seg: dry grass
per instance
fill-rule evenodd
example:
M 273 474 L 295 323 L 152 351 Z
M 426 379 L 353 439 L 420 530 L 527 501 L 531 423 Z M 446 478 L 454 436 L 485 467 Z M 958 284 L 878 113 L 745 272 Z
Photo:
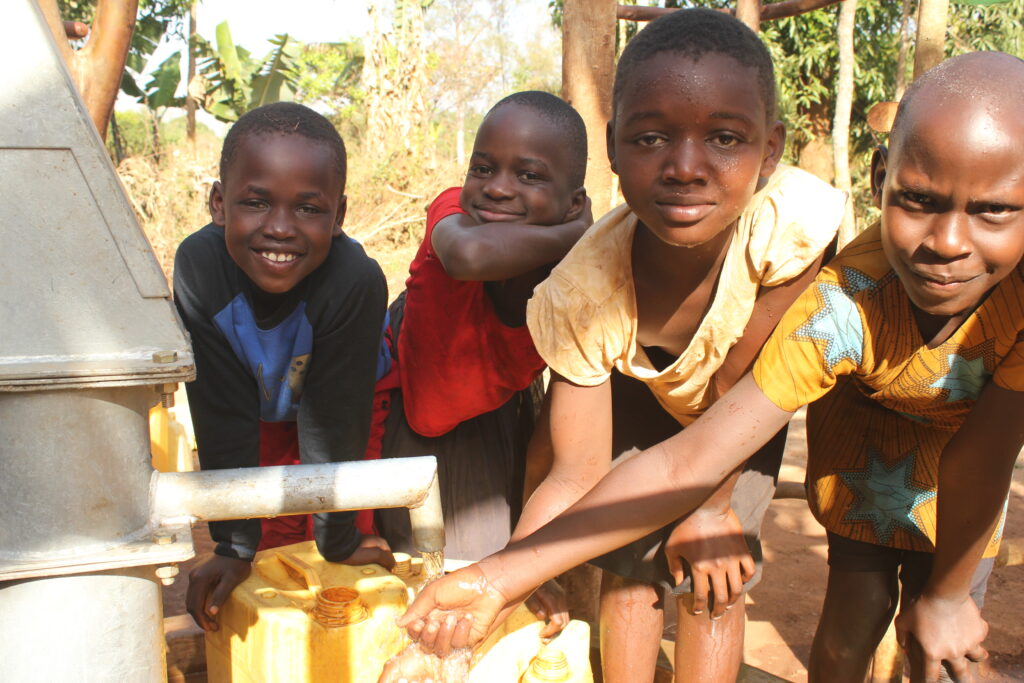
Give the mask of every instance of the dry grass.
M 346 233 L 362 243 L 370 255 L 379 261 L 387 277 L 391 298 L 396 297 L 403 287 L 409 264 L 423 237 L 426 208 L 440 191 L 462 181 L 462 171 L 452 162 L 416 164 L 410 159 L 393 158 L 384 163 L 372 163 L 359 148 L 349 150 L 348 210 L 344 226 Z M 196 149 L 186 144 L 168 147 L 160 162 L 148 157 L 133 157 L 124 160 L 117 169 L 145 232 L 167 277 L 171 279 L 174 253 L 184 237 L 209 222 L 207 201 L 211 185 L 217 178 L 219 141 L 200 141 Z

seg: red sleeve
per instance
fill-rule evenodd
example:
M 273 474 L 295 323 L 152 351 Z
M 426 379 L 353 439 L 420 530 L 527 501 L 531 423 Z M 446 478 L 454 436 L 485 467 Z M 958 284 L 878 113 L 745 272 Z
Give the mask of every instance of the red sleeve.
M 431 241 L 433 228 L 441 219 L 454 214 L 465 213 L 460 204 L 461 187 L 453 187 L 444 191 L 434 199 L 427 210 L 426 227 L 424 241 L 428 254 L 434 256 Z

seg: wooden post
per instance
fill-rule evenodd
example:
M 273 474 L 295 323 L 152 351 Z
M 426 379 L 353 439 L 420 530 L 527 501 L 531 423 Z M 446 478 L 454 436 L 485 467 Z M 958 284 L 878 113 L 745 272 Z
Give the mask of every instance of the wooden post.
M 919 7 L 913 76 L 915 80 L 926 71 L 940 63 L 944 57 L 944 47 L 948 16 L 949 0 L 921 0 Z
M 755 32 L 759 32 L 759 28 L 761 16 L 761 4 L 760 0 L 737 0 L 736 11 L 735 16 Z
M 606 128 L 612 114 L 611 101 L 615 59 L 616 0 L 565 0 L 563 18 L 562 97 L 578 110 L 586 125 L 588 140 L 588 158 L 586 186 L 592 201 L 594 217 L 598 218 L 611 208 L 616 201 L 613 176 L 607 159 Z
M 850 242 L 857 234 L 856 224 L 853 209 L 854 204 L 849 159 L 849 129 L 855 85 L 854 80 L 854 35 L 857 0 L 845 0 L 840 9 L 837 31 L 839 54 L 839 66 L 837 78 L 837 91 L 832 134 L 835 176 L 835 186 L 846 192 L 849 198 L 844 217 L 839 230 L 839 244 L 840 248 Z
M 101 138 L 105 140 L 108 124 L 120 84 L 135 24 L 138 0 L 99 0 L 88 40 L 84 47 L 76 51 L 69 45 L 57 5 L 56 0 L 37 0 L 50 28 L 62 57 L 67 65 L 81 97 Z
M 197 100 L 192 94 L 192 83 L 196 76 L 197 71 L 196 48 L 197 22 L 197 8 L 198 0 L 192 0 L 189 13 L 188 44 L 187 77 L 186 98 L 185 97 L 186 113 L 187 139 L 194 149 L 196 138 L 196 120 Z

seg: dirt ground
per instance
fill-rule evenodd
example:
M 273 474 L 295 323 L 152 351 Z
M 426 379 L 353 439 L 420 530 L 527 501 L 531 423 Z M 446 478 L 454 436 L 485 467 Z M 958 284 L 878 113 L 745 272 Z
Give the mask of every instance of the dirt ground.
M 747 598 L 748 619 L 745 654 L 747 664 L 792 683 L 804 683 L 807 679 L 807 660 L 827 577 L 825 534 L 823 529 L 811 516 L 803 499 L 775 500 L 767 513 L 763 530 L 766 566 L 763 579 Z M 998 568 L 990 581 L 984 614 L 990 625 L 990 633 L 986 643 L 991 655 L 992 672 L 989 681 L 1024 681 L 1024 621 L 1020 619 L 1021 597 L 1024 593 L 1024 566 Z M 802 415 L 797 415 L 791 428 L 782 474 L 783 481 L 802 481 L 806 452 Z M 1014 473 L 1006 534 L 1006 538 L 1024 538 L 1024 461 L 1019 461 Z M 193 562 L 182 564 L 180 578 L 164 592 L 165 617 L 184 614 L 185 578 Z M 208 553 L 212 546 L 205 528 L 196 528 L 197 551 Z

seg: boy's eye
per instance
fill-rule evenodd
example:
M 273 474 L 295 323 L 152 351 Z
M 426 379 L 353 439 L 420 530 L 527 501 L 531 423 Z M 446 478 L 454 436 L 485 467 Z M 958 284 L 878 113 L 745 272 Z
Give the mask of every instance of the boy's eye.
M 321 209 L 318 207 L 310 205 L 304 205 L 299 207 L 299 212 L 304 213 L 313 214 L 317 214 L 321 213 Z
M 258 199 L 246 199 L 241 202 L 242 206 L 253 209 L 261 209 L 266 208 L 267 204 L 266 200 Z
M 475 176 L 484 176 L 489 175 L 491 171 L 490 167 L 485 166 L 481 165 L 475 165 L 470 167 L 469 173 Z
M 724 147 L 731 147 L 739 144 L 741 138 L 731 133 L 724 133 L 719 133 L 713 136 L 712 141 L 719 146 Z
M 520 179 L 525 182 L 538 182 L 543 180 L 542 176 L 536 172 L 528 171 L 524 171 L 519 174 Z
M 635 143 L 643 147 L 653 147 L 663 143 L 664 141 L 663 136 L 652 134 L 642 134 L 642 135 L 635 137 Z
M 901 191 L 900 196 L 904 204 L 912 206 L 923 207 L 931 206 L 932 203 L 931 198 L 923 194 L 911 191 Z

